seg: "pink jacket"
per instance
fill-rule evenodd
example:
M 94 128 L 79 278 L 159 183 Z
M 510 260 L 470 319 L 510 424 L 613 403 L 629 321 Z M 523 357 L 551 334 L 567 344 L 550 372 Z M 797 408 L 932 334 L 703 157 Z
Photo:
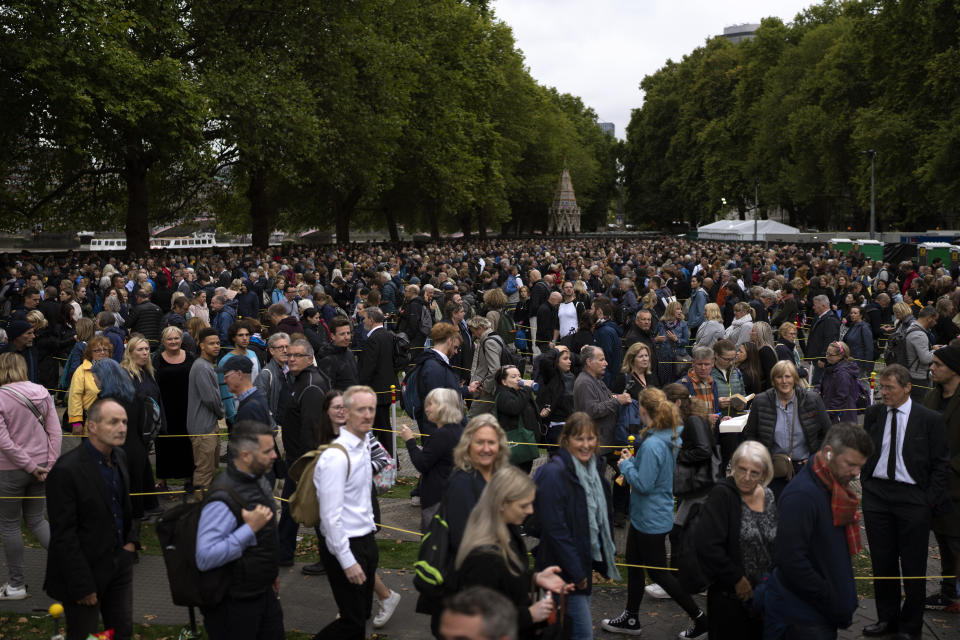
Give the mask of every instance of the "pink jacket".
M 12 470 L 21 469 L 29 473 L 33 472 L 37 466 L 45 464 L 49 470 L 60 455 L 62 434 L 60 422 L 51 396 L 43 386 L 29 382 L 16 382 L 0 387 L 0 470 Z M 22 401 L 19 397 L 3 389 L 14 389 L 33 402 L 45 419 L 45 424 L 41 426 L 35 415 Z

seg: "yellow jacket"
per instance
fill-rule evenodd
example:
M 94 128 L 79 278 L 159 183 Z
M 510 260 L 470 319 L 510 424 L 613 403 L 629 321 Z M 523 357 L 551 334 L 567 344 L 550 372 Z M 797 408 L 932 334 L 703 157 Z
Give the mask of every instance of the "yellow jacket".
M 68 415 L 68 424 L 84 422 L 84 412 L 96 401 L 99 390 L 91 371 L 92 362 L 85 358 L 75 371 L 70 384 L 67 407 Z

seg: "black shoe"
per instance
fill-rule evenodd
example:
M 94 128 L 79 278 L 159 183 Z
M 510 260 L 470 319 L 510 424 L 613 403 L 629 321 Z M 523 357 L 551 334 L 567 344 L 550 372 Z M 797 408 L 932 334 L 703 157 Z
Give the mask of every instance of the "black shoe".
M 602 619 L 600 627 L 606 631 L 613 633 L 617 633 L 631 635 L 639 635 L 642 633 L 637 614 L 623 611 L 620 616 L 612 619 Z
M 613 524 L 615 528 L 625 528 L 627 520 L 625 514 L 618 512 L 614 512 L 614 520 Z
M 289 558 L 291 559 L 282 559 L 278 562 L 278 566 L 283 567 L 291 567 L 295 564 L 293 558 Z
M 706 635 L 708 630 L 708 622 L 706 614 L 701 611 L 699 615 L 694 619 L 694 623 L 691 627 L 679 633 L 679 638 L 683 639 L 694 638 L 699 638 Z
M 880 637 L 893 634 L 897 632 L 897 628 L 895 624 L 889 622 L 881 621 L 863 628 L 863 635 L 867 637 Z
M 301 572 L 305 575 L 317 576 L 326 574 L 326 570 L 321 560 L 312 564 L 306 565 L 302 567 Z
M 927 597 L 925 600 L 925 609 L 942 610 L 954 604 L 955 599 L 948 596 L 942 593 L 937 593 Z

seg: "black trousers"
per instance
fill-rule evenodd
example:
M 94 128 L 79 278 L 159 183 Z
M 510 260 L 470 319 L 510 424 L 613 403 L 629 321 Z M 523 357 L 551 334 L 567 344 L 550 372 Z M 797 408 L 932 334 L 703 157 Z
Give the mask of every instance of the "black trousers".
M 120 549 L 113 558 L 114 572 L 109 582 L 103 590 L 97 593 L 97 604 L 92 606 L 80 605 L 75 602 L 63 602 L 66 620 L 67 640 L 85 640 L 88 636 L 97 632 L 99 619 L 102 615 L 104 629 L 114 629 L 114 640 L 129 640 L 132 636 L 132 611 L 133 607 L 132 570 L 134 553 Z
M 628 531 L 626 547 L 626 560 L 628 564 L 662 567 L 667 567 L 665 544 L 666 534 L 645 534 L 639 531 L 631 524 Z M 692 598 L 680 584 L 675 572 L 663 570 L 649 569 L 650 578 L 665 590 L 671 597 L 692 619 L 699 615 L 700 609 Z M 626 610 L 632 613 L 637 613 L 642 602 L 645 586 L 644 569 L 628 568 L 628 596 Z
M 271 586 L 260 595 L 251 599 L 234 599 L 229 597 L 216 607 L 202 609 L 205 629 L 210 640 L 283 640 L 285 636 L 282 609 L 280 603 Z
M 960 572 L 960 536 L 954 536 L 939 532 L 934 531 L 941 557 L 941 575 L 957 576 Z M 957 578 L 941 579 L 940 592 L 951 599 L 957 599 L 958 595 L 957 588 Z
M 371 616 L 375 577 L 379 556 L 374 532 L 364 536 L 350 539 L 350 548 L 357 562 L 364 571 L 367 580 L 361 585 L 355 585 L 349 582 L 338 560 L 329 551 L 323 538 L 320 539 L 320 556 L 327 570 L 327 577 L 337 605 L 340 617 L 326 626 L 314 636 L 314 640 L 364 640 L 365 636 L 366 621 Z
M 718 584 L 713 584 L 708 588 L 707 595 L 708 633 L 709 640 L 761 640 L 763 636 L 763 619 L 758 615 L 753 615 L 747 605 L 740 601 L 734 591 Z
M 874 576 L 926 576 L 929 537 L 932 521 L 932 509 L 924 503 L 923 489 L 902 483 L 883 480 L 870 480 L 864 484 L 863 511 Z M 891 623 L 902 633 L 920 634 L 922 630 L 925 593 L 925 580 L 874 580 L 878 621 Z M 905 598 L 901 605 L 901 582 Z

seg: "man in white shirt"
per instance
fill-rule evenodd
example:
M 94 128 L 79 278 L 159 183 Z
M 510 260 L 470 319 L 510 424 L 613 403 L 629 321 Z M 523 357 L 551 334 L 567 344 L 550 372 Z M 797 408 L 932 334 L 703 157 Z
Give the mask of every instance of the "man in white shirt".
M 562 301 L 558 307 L 559 327 L 559 340 L 578 331 L 579 324 L 579 312 L 583 305 L 576 300 L 573 282 L 568 280 L 562 284 Z
M 313 479 L 317 492 L 321 530 L 320 553 L 340 615 L 314 636 L 315 640 L 364 640 L 366 620 L 371 616 L 374 576 L 378 562 L 378 549 L 375 539 L 375 525 L 371 501 L 372 469 L 367 437 L 375 418 L 377 397 L 372 388 L 365 386 L 351 386 L 343 393 L 343 402 L 347 412 L 347 422 L 334 442 L 346 449 L 347 455 L 334 447 L 318 458 Z

